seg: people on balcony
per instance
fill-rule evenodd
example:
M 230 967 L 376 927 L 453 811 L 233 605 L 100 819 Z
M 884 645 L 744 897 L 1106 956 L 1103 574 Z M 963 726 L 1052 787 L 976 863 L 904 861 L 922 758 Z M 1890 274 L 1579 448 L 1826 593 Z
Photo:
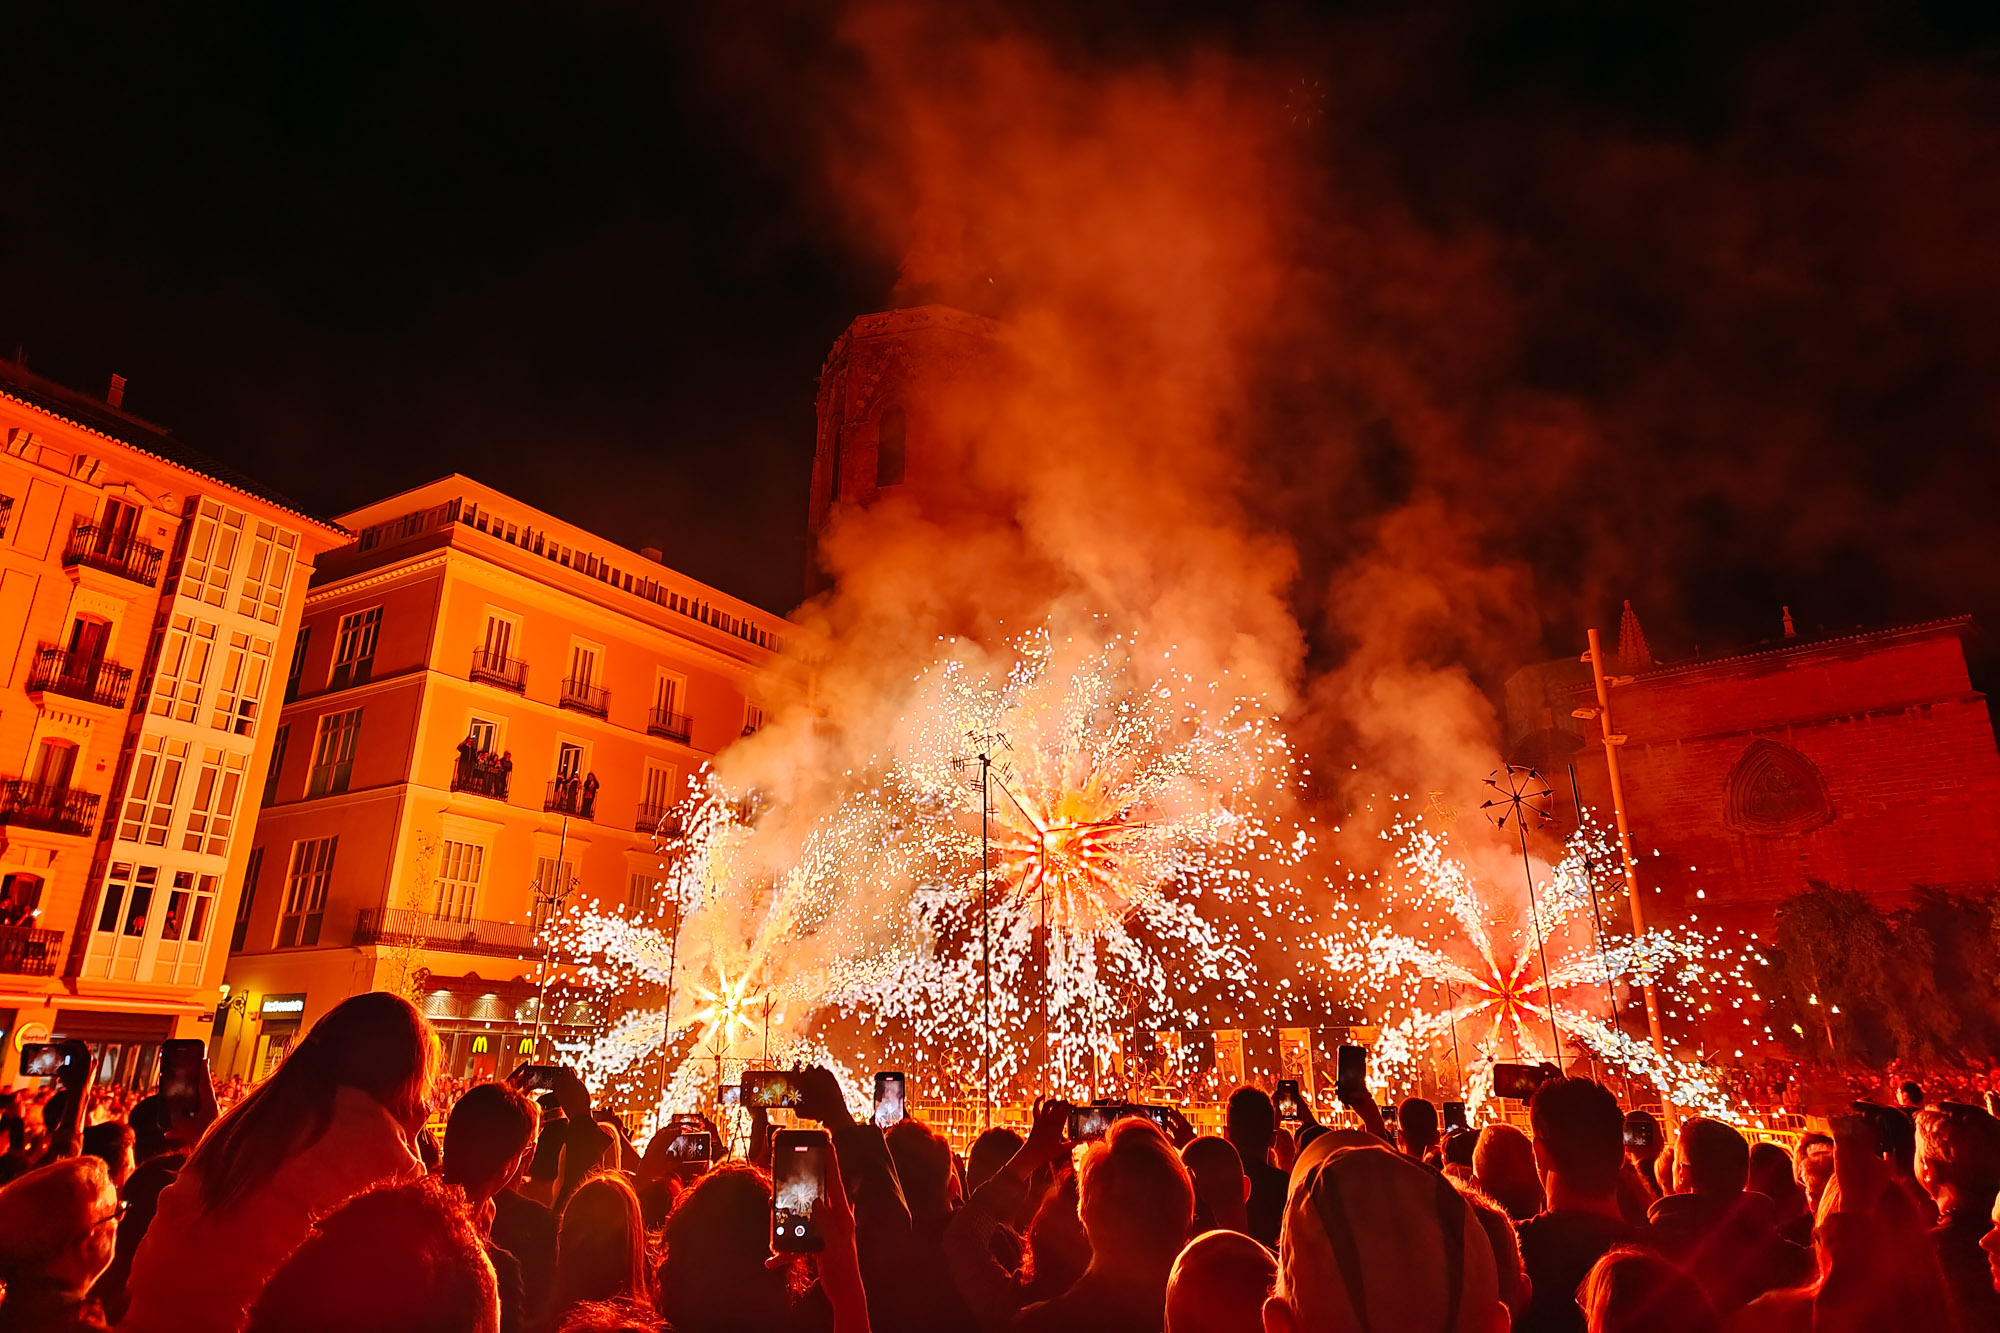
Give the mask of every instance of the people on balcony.
M 509 777 L 512 769 L 511 750 L 497 754 L 480 746 L 477 732 L 469 732 L 457 748 L 457 761 L 454 789 L 469 790 L 500 799 L 506 799 Z

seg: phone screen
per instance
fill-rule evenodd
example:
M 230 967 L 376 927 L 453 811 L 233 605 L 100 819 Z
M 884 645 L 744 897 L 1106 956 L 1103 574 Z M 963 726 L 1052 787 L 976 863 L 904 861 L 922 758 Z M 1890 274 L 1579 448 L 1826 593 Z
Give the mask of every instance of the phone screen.
M 815 1130 L 780 1130 L 774 1137 L 773 1164 L 773 1248 L 780 1252 L 817 1252 L 823 1248 L 823 1239 L 811 1212 L 827 1185 L 828 1163 L 832 1148 L 827 1131 Z
M 744 1107 L 781 1108 L 795 1108 L 802 1101 L 802 1092 L 796 1075 L 785 1071 L 749 1071 L 743 1074 L 741 1103 Z
M 1530 1100 L 1546 1078 L 1544 1071 L 1536 1066 L 1501 1063 L 1493 1066 L 1494 1095 L 1515 1100 Z
M 874 1103 L 874 1119 L 877 1126 L 886 1129 L 901 1121 L 905 1115 L 905 1077 L 903 1073 L 892 1071 L 879 1071 L 875 1076 Z
M 1069 1139 L 1077 1143 L 1097 1141 L 1105 1137 L 1115 1119 L 1119 1118 L 1119 1108 L 1108 1105 L 1094 1105 L 1071 1108 Z
M 1466 1103 L 1462 1101 L 1446 1101 L 1442 1108 L 1442 1124 L 1447 1131 L 1468 1128 L 1466 1116 Z
M 668 1146 L 668 1160 L 677 1165 L 707 1165 L 714 1160 L 714 1138 L 707 1130 L 679 1130 Z
M 211 1086 L 204 1041 L 188 1039 L 171 1039 L 162 1043 L 160 1089 L 161 1095 L 170 1109 L 189 1112 L 196 1112 L 203 1104 L 205 1091 Z
M 1367 1053 L 1366 1048 L 1358 1045 L 1341 1045 L 1338 1050 L 1337 1075 L 1342 1086 L 1365 1082 Z
M 1299 1082 L 1291 1079 L 1281 1079 L 1277 1083 L 1273 1098 L 1277 1113 L 1281 1120 L 1303 1120 L 1303 1104 Z
M 724 1107 L 740 1107 L 742 1103 L 742 1089 L 741 1084 L 726 1086 L 720 1089 L 719 1104 Z
M 21 1047 L 21 1074 L 25 1077 L 49 1078 L 57 1076 L 65 1066 L 67 1054 L 63 1047 L 54 1044 L 38 1043 L 27 1043 Z
M 525 1091 L 552 1091 L 556 1088 L 561 1067 L 553 1065 L 527 1065 L 516 1069 L 513 1079 L 517 1087 Z

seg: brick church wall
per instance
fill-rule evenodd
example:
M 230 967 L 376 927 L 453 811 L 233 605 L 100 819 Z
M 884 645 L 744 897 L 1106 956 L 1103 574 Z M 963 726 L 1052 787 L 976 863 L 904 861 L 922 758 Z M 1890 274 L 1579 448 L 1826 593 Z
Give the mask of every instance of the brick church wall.
M 1613 722 L 1628 738 L 1620 756 L 1628 811 L 1649 913 L 1666 921 L 1690 916 L 1764 930 L 1777 904 L 1815 880 L 1860 890 L 1888 907 L 1923 885 L 1986 889 L 2000 883 L 2000 759 L 1985 698 L 1971 689 L 1959 636 L 1966 622 L 1952 621 L 1643 672 L 1612 692 Z M 1584 802 L 1610 819 L 1609 791 L 1594 721 L 1575 760 Z M 1577 707 L 1595 703 L 1587 683 L 1572 694 Z M 1567 795 L 1566 773 L 1550 778 Z

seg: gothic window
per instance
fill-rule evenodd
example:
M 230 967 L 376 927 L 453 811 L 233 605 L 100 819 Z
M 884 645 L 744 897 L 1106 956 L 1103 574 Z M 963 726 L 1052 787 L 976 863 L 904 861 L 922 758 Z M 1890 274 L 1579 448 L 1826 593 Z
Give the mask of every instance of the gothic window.
M 907 421 L 905 409 L 899 404 L 891 404 L 881 411 L 878 424 L 876 483 L 879 488 L 901 484 L 905 478 L 906 465 Z
M 1792 748 L 1761 738 L 1753 741 L 1739 758 L 1726 779 L 1726 821 L 1730 827 L 1752 835 L 1772 837 L 1796 836 L 1828 823 L 1835 815 L 1823 777 L 1808 758 Z

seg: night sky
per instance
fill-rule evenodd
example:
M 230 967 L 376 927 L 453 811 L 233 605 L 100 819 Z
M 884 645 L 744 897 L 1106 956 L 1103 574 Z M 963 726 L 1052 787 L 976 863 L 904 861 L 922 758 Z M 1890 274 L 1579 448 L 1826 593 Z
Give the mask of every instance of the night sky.
M 81 389 L 128 376 L 127 407 L 326 515 L 459 470 L 775 610 L 798 600 L 816 370 L 847 320 L 898 299 L 894 239 L 856 234 L 830 197 L 817 146 L 854 78 L 830 5 L 400 5 L 32 6 L 10 18 L 8 75 L 0 92 L 0 351 Z M 1602 453 L 1539 463 L 1563 475 L 1517 523 L 1482 530 L 1535 569 L 1552 650 L 1568 651 L 1583 616 L 1615 624 L 1605 587 L 1635 598 L 1663 657 L 1774 635 L 1782 602 L 1808 632 L 1963 611 L 2000 619 L 1994 509 L 2000 408 L 2000 6 L 1492 3 L 1455 6 L 1044 6 L 1004 12 L 1075 63 L 1174 62 L 1211 47 L 1270 67 L 1274 95 L 1297 98 L 1348 194 L 1410 229 L 1478 248 L 1483 269 L 1462 316 L 1506 350 L 1454 363 L 1469 396 L 1531 389 L 1591 414 Z M 1393 503 L 1416 466 L 1390 435 L 1362 437 L 1356 486 Z M 1613 568 L 1582 582 L 1571 567 L 1584 546 Z M 1313 523 L 1274 504 L 1269 521 L 1304 532 Z M 1302 539 L 1307 591 L 1322 555 Z

